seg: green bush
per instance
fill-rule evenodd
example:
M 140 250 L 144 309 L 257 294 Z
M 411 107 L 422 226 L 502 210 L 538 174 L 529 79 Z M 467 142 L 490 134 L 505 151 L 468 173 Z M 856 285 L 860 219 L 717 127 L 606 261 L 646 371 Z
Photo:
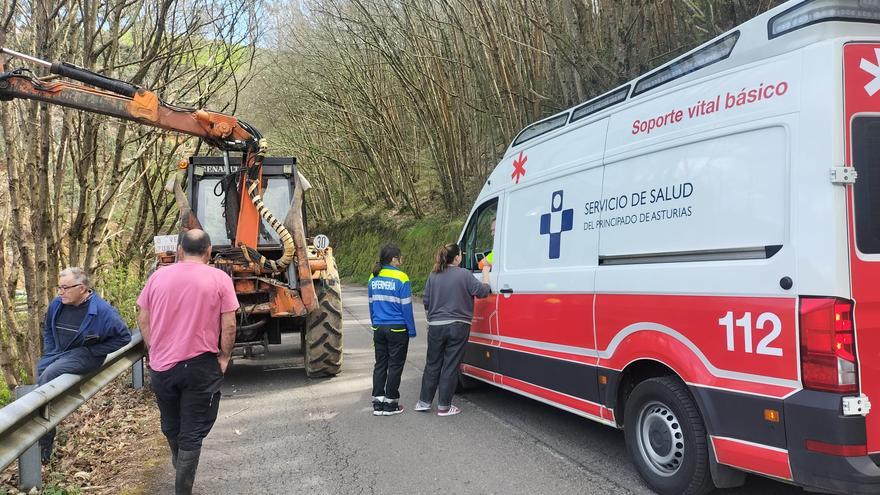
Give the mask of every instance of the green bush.
M 12 402 L 13 398 L 11 391 L 5 382 L 1 377 L 0 380 L 0 408 Z
M 103 298 L 116 308 L 127 325 L 131 328 L 136 327 L 137 308 L 136 301 L 144 283 L 144 279 L 140 276 L 136 275 L 127 267 L 113 267 L 99 275 L 95 285 Z
M 320 228 L 315 231 L 328 235 L 333 246 L 340 275 L 344 279 L 363 284 L 367 282 L 382 246 L 389 243 L 397 244 L 401 249 L 404 259 L 401 268 L 409 275 L 414 293 L 421 293 L 433 263 L 434 256 L 438 248 L 443 244 L 457 241 L 463 225 L 463 219 L 432 219 L 410 220 L 400 225 L 396 225 L 390 220 L 374 216 L 357 215 L 344 221 Z

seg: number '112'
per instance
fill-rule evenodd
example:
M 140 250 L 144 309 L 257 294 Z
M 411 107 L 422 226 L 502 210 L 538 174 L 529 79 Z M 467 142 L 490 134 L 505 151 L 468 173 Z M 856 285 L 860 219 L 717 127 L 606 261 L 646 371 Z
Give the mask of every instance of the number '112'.
M 734 311 L 728 311 L 724 317 L 720 318 L 717 323 L 726 329 L 726 347 L 728 351 L 735 352 L 735 328 L 742 328 L 744 351 L 748 353 L 753 353 L 753 327 L 763 331 L 769 322 L 769 333 L 760 340 L 754 352 L 761 355 L 782 356 L 784 351 L 779 347 L 770 346 L 781 334 L 782 326 L 780 318 L 773 313 L 765 312 L 759 315 L 753 324 L 751 312 L 745 312 L 741 318 L 734 320 Z

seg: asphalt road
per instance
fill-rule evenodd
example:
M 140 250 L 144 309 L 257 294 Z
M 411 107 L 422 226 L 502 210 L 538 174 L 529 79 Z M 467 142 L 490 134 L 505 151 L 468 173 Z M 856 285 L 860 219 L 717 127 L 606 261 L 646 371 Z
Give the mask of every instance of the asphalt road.
M 370 401 L 373 354 L 365 288 L 350 286 L 344 288 L 345 346 L 343 373 L 331 379 L 308 380 L 298 365 L 299 335 L 285 335 L 284 345 L 271 347 L 269 355 L 252 359 L 237 359 L 227 375 L 217 423 L 206 440 L 196 482 L 196 494 L 298 493 L 331 494 L 409 494 L 434 493 L 491 494 L 650 494 L 627 458 L 622 432 L 500 389 L 486 388 L 456 396 L 453 402 L 464 410 L 460 415 L 446 418 L 410 410 L 417 399 L 426 348 L 424 315 L 418 306 L 416 317 L 420 335 L 411 341 L 400 392 L 407 412 L 393 417 L 373 417 Z M 716 491 L 721 494 L 784 494 L 805 493 L 800 489 L 759 477 L 750 477 L 743 488 Z M 149 491 L 153 493 L 173 493 L 173 474 L 169 460 L 162 464 Z

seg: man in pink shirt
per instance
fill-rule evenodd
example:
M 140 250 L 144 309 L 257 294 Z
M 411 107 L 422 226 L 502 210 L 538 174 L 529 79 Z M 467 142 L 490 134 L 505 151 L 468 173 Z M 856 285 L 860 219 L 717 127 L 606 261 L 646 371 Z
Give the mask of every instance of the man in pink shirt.
M 207 264 L 211 256 L 210 238 L 203 230 L 194 229 L 182 234 L 178 248 L 178 263 L 157 269 L 148 280 L 137 301 L 139 308 L 138 323 L 148 350 L 152 383 L 161 416 L 161 428 L 169 443 L 176 474 L 175 490 L 177 494 L 191 494 L 203 440 L 210 431 L 217 417 L 222 379 L 231 358 L 236 332 L 236 311 L 239 306 L 231 278 L 224 272 Z

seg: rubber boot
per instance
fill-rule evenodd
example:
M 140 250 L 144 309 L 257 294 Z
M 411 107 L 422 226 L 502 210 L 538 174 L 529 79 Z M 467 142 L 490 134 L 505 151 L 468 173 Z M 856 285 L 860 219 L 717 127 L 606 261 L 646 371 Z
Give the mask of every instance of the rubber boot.
M 49 464 L 53 450 L 55 436 L 56 434 L 56 429 L 52 428 L 51 430 L 47 432 L 44 436 L 40 438 L 39 442 L 41 454 L 41 463 L 45 465 Z
M 176 495 L 191 495 L 197 468 L 199 463 L 200 449 L 190 451 L 179 449 L 176 470 L 176 476 L 175 491 Z
M 172 461 L 172 466 L 176 469 L 177 465 L 178 455 L 178 447 L 177 443 L 170 440 L 168 442 L 170 449 Z

